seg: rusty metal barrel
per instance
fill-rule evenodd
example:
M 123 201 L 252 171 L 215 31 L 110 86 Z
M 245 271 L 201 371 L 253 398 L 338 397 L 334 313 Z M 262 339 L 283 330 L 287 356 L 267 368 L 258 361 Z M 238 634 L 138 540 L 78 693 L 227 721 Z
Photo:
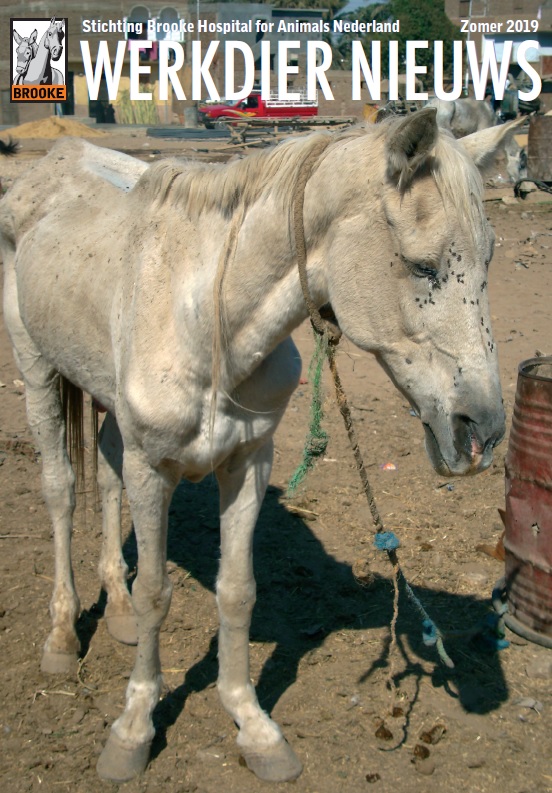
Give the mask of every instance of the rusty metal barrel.
M 541 357 L 523 361 L 519 367 L 513 419 L 506 459 L 505 484 L 506 501 L 505 534 L 504 538 L 506 575 L 505 579 L 508 609 L 504 621 L 512 630 L 530 640 L 552 648 L 552 357 Z
M 548 182 L 552 182 L 552 116 L 533 116 L 530 120 L 528 139 L 527 162 L 527 174 L 528 178 Z

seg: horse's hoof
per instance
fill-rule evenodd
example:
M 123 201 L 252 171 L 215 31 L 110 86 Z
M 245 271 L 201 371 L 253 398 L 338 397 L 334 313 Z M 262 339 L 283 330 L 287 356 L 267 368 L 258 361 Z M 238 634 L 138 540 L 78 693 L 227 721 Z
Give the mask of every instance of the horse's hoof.
M 113 729 L 100 756 L 96 767 L 98 775 L 103 779 L 115 782 L 124 782 L 135 778 L 145 770 L 149 759 L 151 743 L 149 742 L 135 746 L 126 745 L 116 734 Z
M 273 747 L 262 752 L 248 751 L 241 748 L 241 753 L 249 769 L 261 780 L 272 782 L 284 782 L 294 780 L 301 774 L 303 767 L 290 745 L 283 739 Z
M 138 641 L 137 621 L 135 615 L 131 614 L 110 615 L 106 613 L 105 618 L 108 631 L 113 638 L 122 643 L 128 645 L 136 645 Z
M 76 675 L 78 667 L 78 658 L 76 653 L 69 653 L 55 652 L 44 650 L 41 659 L 41 671 L 48 674 L 55 674 Z

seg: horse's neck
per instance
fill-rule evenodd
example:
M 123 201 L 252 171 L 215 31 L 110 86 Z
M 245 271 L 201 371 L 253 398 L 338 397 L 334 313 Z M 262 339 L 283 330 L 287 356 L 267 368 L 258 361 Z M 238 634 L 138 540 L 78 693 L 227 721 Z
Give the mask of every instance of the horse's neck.
M 220 330 L 222 339 L 227 341 L 230 353 L 227 386 L 233 386 L 232 380 L 239 382 L 253 366 L 252 362 L 263 360 L 304 321 L 308 313 L 302 292 L 296 258 L 293 248 L 288 216 L 285 211 L 270 213 L 264 209 L 260 211 L 259 220 L 255 219 L 255 209 L 241 235 L 248 243 L 239 242 L 234 256 L 229 258 L 223 284 L 220 310 L 215 304 L 216 321 L 218 316 L 222 317 Z M 315 283 L 318 281 L 311 264 L 309 272 L 314 301 L 321 304 Z
M 52 74 L 50 63 L 50 51 L 43 45 L 43 38 L 39 45 L 36 56 L 31 61 L 25 77 L 26 82 L 34 82 L 42 79 Z M 46 80 L 46 82 L 51 82 L 51 80 Z

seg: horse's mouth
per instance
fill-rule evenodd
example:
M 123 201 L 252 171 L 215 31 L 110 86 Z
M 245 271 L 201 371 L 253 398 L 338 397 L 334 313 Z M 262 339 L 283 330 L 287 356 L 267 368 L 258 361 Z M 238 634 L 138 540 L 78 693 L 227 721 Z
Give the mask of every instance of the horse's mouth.
M 435 435 L 429 424 L 423 423 L 425 434 L 425 441 L 426 451 L 433 467 L 437 473 L 443 476 L 447 476 L 451 475 L 451 471 L 449 467 L 446 463 Z
M 426 450 L 429 458 L 436 472 L 443 476 L 460 476 L 473 475 L 484 471 L 491 465 L 493 458 L 493 449 L 497 442 L 492 442 L 482 445 L 474 435 L 470 435 L 467 446 L 463 444 L 460 448 L 455 445 L 455 460 L 447 460 L 432 428 L 428 423 L 423 423 L 425 432 Z

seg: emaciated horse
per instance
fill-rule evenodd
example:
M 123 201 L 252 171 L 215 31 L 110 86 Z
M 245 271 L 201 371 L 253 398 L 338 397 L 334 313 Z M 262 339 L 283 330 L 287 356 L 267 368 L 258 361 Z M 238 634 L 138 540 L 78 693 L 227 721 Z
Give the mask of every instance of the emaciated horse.
M 51 66 L 51 61 L 58 61 L 62 55 L 64 38 L 63 19 L 57 23 L 54 16 L 37 46 L 36 41 L 37 33 L 36 29 L 28 39 L 21 37 L 14 29 L 14 38 L 17 44 L 17 65 L 16 69 L 17 75 L 14 84 L 49 85 L 64 84 L 63 76 L 61 72 Z
M 435 469 L 446 476 L 474 474 L 488 467 L 505 429 L 496 348 L 492 335 L 486 286 L 494 239 L 482 206 L 482 182 L 476 165 L 489 158 L 508 130 L 500 126 L 458 141 L 437 128 L 434 109 L 340 133 L 318 132 L 222 166 L 167 160 L 150 166 L 80 141 L 63 141 L 16 183 L 0 206 L 0 239 L 5 271 L 5 318 L 26 389 L 28 418 L 42 456 L 44 496 L 54 525 L 56 557 L 54 591 L 50 607 L 53 626 L 43 651 L 42 668 L 63 673 L 74 667 L 79 646 L 74 626 L 80 607 L 73 580 L 70 549 L 75 477 L 67 453 L 59 379 L 89 393 L 108 410 L 99 437 L 98 479 L 102 493 L 104 541 L 99 571 L 108 594 L 107 621 L 111 633 L 133 642 L 136 619 L 138 648 L 124 711 L 115 722 L 97 766 L 101 777 L 126 781 L 146 768 L 154 732 L 152 714 L 160 695 L 159 631 L 170 605 L 171 587 L 166 568 L 168 506 L 181 477 L 197 482 L 214 470 L 220 493 L 221 557 L 216 590 L 220 618 L 218 687 L 222 703 L 239 728 L 237 742 L 248 766 L 262 779 L 281 781 L 296 778 L 303 767 L 276 724 L 260 707 L 250 679 L 248 641 L 255 591 L 252 561 L 252 535 L 271 471 L 274 433 L 300 377 L 299 354 L 289 335 L 308 316 L 299 280 L 290 216 L 299 180 L 312 156 L 303 205 L 308 289 L 317 307 L 330 302 L 343 334 L 359 348 L 374 354 L 419 415 L 425 431 L 427 452 Z M 121 482 L 126 486 L 139 549 L 138 573 L 129 600 L 120 534 Z

